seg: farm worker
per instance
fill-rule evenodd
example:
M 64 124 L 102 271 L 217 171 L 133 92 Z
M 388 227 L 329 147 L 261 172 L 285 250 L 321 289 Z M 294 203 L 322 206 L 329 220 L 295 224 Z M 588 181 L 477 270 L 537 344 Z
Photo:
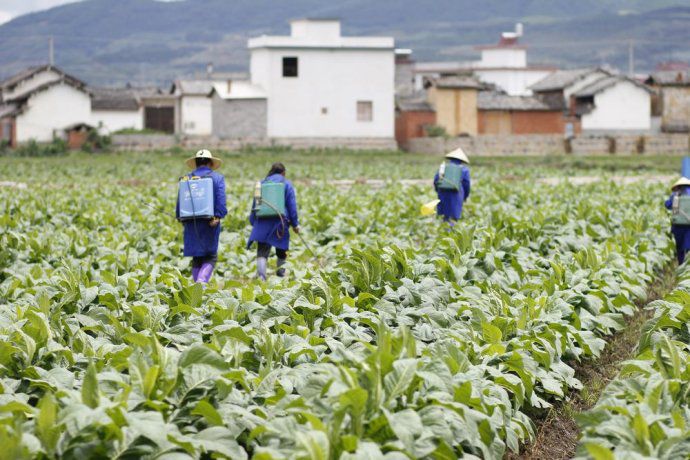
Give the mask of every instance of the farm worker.
M 469 160 L 462 148 L 458 148 L 445 155 L 446 161 L 439 169 L 434 178 L 434 187 L 440 201 L 437 206 L 437 215 L 443 216 L 444 221 L 449 223 L 452 228 L 457 220 L 461 218 L 462 212 L 463 204 L 470 194 L 470 183 Z
M 690 249 L 690 215 L 687 214 L 687 210 L 680 202 L 680 197 L 690 195 L 690 179 L 683 177 L 675 182 L 672 187 L 672 193 L 669 199 L 665 203 L 666 208 L 672 210 L 674 215 L 672 222 L 671 230 L 675 240 L 678 263 L 683 264 L 686 254 Z
M 195 218 L 183 221 L 184 231 L 184 256 L 191 257 L 192 275 L 193 281 L 205 284 L 209 282 L 216 263 L 221 228 L 220 221 L 227 213 L 224 175 L 214 171 L 219 168 L 222 162 L 219 158 L 214 157 L 210 151 L 204 149 L 197 152 L 194 157 L 187 159 L 185 163 L 188 168 L 193 169 L 187 177 L 210 177 L 213 185 L 213 218 Z M 176 210 L 176 217 L 180 220 L 180 203 L 178 195 Z
M 277 268 L 276 275 L 280 277 L 285 276 L 285 268 L 283 267 L 286 262 L 290 239 L 289 227 L 293 228 L 296 233 L 300 232 L 295 190 L 291 182 L 285 177 L 286 169 L 282 163 L 278 162 L 273 164 L 265 179 L 256 186 L 261 188 L 261 196 L 258 200 L 256 191 L 249 217 L 249 221 L 253 227 L 247 245 L 248 250 L 253 242 L 257 242 L 257 276 L 264 281 L 267 275 L 267 265 L 272 246 L 276 249 L 277 261 Z M 282 195 L 276 199 L 270 198 L 275 202 L 268 207 L 259 207 L 257 201 L 266 202 L 263 191 L 268 187 L 272 187 Z M 267 216 L 263 217 L 264 211 Z

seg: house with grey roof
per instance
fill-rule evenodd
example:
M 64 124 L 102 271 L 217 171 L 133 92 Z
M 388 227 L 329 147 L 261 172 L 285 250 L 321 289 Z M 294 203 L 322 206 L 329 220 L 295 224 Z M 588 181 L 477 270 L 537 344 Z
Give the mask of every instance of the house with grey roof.
M 580 121 L 580 125 L 582 133 L 611 133 L 615 132 L 636 133 L 645 133 L 650 131 L 652 127 L 651 116 L 651 98 L 652 90 L 643 84 L 627 77 L 616 75 L 611 75 L 599 79 L 579 89 L 572 94 L 573 101 L 572 108 Z
M 538 96 L 542 100 L 554 108 L 559 108 L 565 111 L 570 105 L 570 97 L 578 90 L 601 78 L 611 75 L 609 71 L 599 68 L 587 68 L 583 69 L 579 69 L 559 70 L 547 76 L 530 87 L 534 95 Z
M 87 124 L 91 122 L 90 94 L 84 82 L 51 65 L 45 65 L 27 69 L 0 82 L 0 139 L 14 145 L 31 140 L 42 142 L 49 142 L 56 136 L 64 137 L 65 129 L 80 124 Z
M 97 127 L 104 132 L 109 134 L 124 129 L 131 129 L 140 130 L 144 127 L 143 118 L 143 107 L 140 99 L 136 91 L 130 87 L 125 87 L 121 88 L 90 88 L 92 96 L 91 101 L 91 107 L 92 125 Z

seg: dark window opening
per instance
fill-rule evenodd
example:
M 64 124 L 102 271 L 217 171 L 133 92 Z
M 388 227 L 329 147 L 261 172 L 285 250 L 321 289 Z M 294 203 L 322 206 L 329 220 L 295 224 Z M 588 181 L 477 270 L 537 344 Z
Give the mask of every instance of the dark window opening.
M 283 67 L 282 71 L 283 77 L 298 77 L 298 57 L 283 57 Z

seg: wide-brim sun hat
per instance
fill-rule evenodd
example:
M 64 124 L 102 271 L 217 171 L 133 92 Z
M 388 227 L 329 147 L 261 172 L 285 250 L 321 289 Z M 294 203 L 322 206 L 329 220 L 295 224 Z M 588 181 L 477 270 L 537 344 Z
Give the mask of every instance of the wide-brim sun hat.
M 205 149 L 203 149 L 196 152 L 195 156 L 190 158 L 185 161 L 186 166 L 192 169 L 196 169 L 196 159 L 200 158 L 211 159 L 211 169 L 215 170 L 219 168 L 222 164 L 222 160 L 218 158 L 214 157 L 210 151 Z
M 673 190 L 681 186 L 690 186 L 690 178 L 682 177 L 674 183 L 671 188 Z
M 445 157 L 459 160 L 468 164 L 471 162 L 469 160 L 462 148 L 458 148 L 446 154 Z

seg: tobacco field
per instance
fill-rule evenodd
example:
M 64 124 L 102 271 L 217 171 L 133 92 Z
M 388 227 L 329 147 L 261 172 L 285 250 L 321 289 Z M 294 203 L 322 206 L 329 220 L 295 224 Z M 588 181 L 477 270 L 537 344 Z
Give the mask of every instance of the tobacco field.
M 582 186 L 540 184 L 535 178 L 571 174 L 570 167 L 486 164 L 472 169 L 473 188 L 461 222 L 453 232 L 433 217 L 420 217 L 419 206 L 435 197 L 430 181 L 441 158 L 412 159 L 391 155 L 313 160 L 292 152 L 225 161 L 228 202 L 216 272 L 206 290 L 190 280 L 189 260 L 182 257 L 181 227 L 174 221 L 175 179 L 184 172 L 183 155 L 103 156 L 76 161 L 0 159 L 0 181 L 15 181 L 27 185 L 0 187 L 0 458 L 312 459 L 501 458 L 535 438 L 534 416 L 582 388 L 573 364 L 597 360 L 611 334 L 622 329 L 645 299 L 647 288 L 674 257 L 667 212 L 663 207 L 669 185 L 644 181 L 623 186 L 607 180 Z M 685 271 L 677 288 L 663 300 L 649 304 L 656 312 L 644 332 L 636 359 L 627 363 L 595 408 L 581 416 L 583 437 L 577 454 L 585 458 L 678 458 L 690 453 L 689 362 L 690 272 Z M 245 250 L 252 183 L 276 160 L 284 161 L 296 188 L 304 235 L 316 253 L 316 259 L 293 237 L 287 279 L 271 276 L 266 283 L 255 280 L 255 250 Z M 330 178 L 386 178 L 381 188 L 365 184 L 333 185 Z M 395 178 L 429 178 L 429 184 L 401 185 Z

